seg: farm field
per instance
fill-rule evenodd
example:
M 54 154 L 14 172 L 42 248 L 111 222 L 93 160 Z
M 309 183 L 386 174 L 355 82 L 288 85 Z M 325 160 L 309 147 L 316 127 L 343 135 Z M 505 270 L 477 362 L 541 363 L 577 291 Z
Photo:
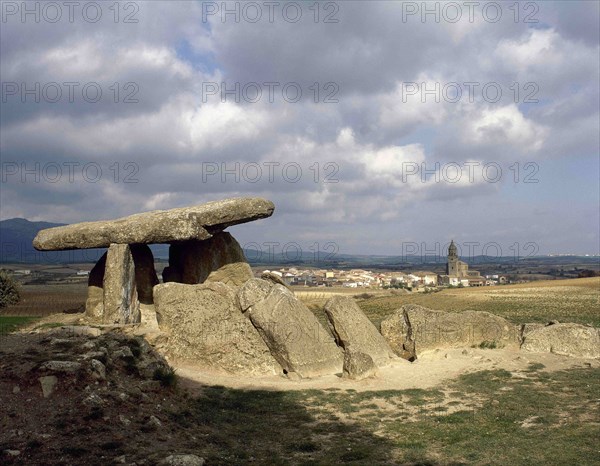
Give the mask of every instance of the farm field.
M 8 306 L 0 311 L 0 316 L 38 316 L 40 317 L 52 314 L 78 311 L 83 312 L 87 295 L 87 281 L 78 283 L 68 284 L 34 285 L 21 285 L 21 301 L 15 305 Z
M 417 304 L 437 310 L 454 311 L 474 310 L 490 312 L 502 316 L 515 323 L 530 322 L 545 322 L 551 320 L 589 324 L 600 327 L 600 277 L 589 278 L 543 281 L 520 284 L 490 287 L 445 289 L 434 293 L 409 293 L 399 290 L 340 288 L 319 289 L 294 287 L 293 290 L 298 298 L 319 315 L 326 301 L 334 295 L 354 296 L 363 310 L 374 323 L 378 324 L 395 310 L 405 304 Z M 42 285 L 22 285 L 22 299 L 20 303 L 3 309 L 0 315 L 11 316 L 42 316 L 83 308 L 86 298 L 86 282 L 70 284 Z
M 503 317 L 514 323 L 558 321 L 579 323 L 600 326 L 600 277 L 575 279 L 540 281 L 520 284 L 486 287 L 451 288 L 431 293 L 410 293 L 394 290 L 382 290 L 335 288 L 314 291 L 294 290 L 297 297 L 313 310 L 324 322 L 321 309 L 330 297 L 341 294 L 355 297 L 362 309 L 374 323 L 378 324 L 395 310 L 405 304 L 416 304 L 437 310 L 458 312 L 466 310 L 486 311 Z M 363 298 L 364 294 L 373 296 Z
M 490 287 L 445 289 L 436 293 L 413 293 L 401 295 L 376 297 L 360 301 L 360 306 L 373 322 L 378 323 L 396 309 L 405 304 L 418 304 L 432 309 L 448 311 L 457 311 L 472 310 L 489 312 L 503 317 L 514 323 L 558 321 L 563 322 L 572 322 L 600 326 L 600 277 L 545 281 Z

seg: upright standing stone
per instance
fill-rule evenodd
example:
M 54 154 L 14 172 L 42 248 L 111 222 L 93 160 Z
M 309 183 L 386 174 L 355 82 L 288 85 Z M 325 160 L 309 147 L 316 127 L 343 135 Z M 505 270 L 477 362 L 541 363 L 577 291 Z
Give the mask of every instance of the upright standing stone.
M 237 300 L 265 341 L 274 357 L 287 372 L 294 372 L 303 377 L 310 377 L 329 374 L 341 373 L 343 368 L 343 354 L 332 338 L 317 320 L 313 313 L 284 286 L 260 279 L 251 279 L 240 289 Z
M 417 357 L 415 346 L 415 342 L 412 335 L 412 331 L 410 325 L 407 320 L 404 310 L 401 308 L 382 321 L 380 325 L 382 335 L 388 344 L 396 354 L 402 358 L 413 362 Z
M 166 266 L 163 270 L 162 275 L 163 283 L 173 282 L 180 283 L 182 282 L 182 276 L 181 272 L 177 267 L 173 266 Z
M 104 304 L 103 323 L 108 324 L 121 324 L 138 323 L 140 319 L 139 303 L 136 282 L 134 262 L 129 245 L 123 244 L 111 244 L 107 252 L 106 263 L 103 285 L 104 293 Z
M 153 304 L 153 287 L 159 283 L 154 264 L 154 258 L 151 250 L 148 245 L 142 244 L 132 244 L 130 248 L 135 267 L 135 274 L 136 286 L 140 303 L 145 304 Z
M 86 316 L 91 319 L 96 321 L 101 322 L 104 311 L 104 306 L 103 302 L 104 298 L 103 284 L 104 278 L 107 253 L 105 252 L 91 270 L 88 279 L 88 296 L 86 302 Z
M 153 288 L 159 283 L 154 264 L 154 258 L 151 250 L 149 246 L 144 244 L 132 244 L 130 247 L 135 267 L 135 274 L 136 286 L 138 294 L 140 314 L 140 323 L 144 328 L 158 330 L 158 326 L 153 298 Z
M 391 358 L 394 358 L 394 353 L 381 334 L 359 307 L 353 298 L 344 296 L 334 296 L 325 303 L 324 310 L 327 316 L 329 325 L 338 344 L 346 350 L 351 347 L 353 351 L 363 353 L 369 355 L 378 366 L 389 364 Z
M 224 232 L 215 234 L 212 238 L 202 241 L 186 241 L 171 244 L 169 252 L 169 271 L 175 275 L 180 274 L 182 283 L 189 284 L 220 282 L 238 287 L 253 277 L 252 270 L 247 262 L 241 247 L 231 234 Z

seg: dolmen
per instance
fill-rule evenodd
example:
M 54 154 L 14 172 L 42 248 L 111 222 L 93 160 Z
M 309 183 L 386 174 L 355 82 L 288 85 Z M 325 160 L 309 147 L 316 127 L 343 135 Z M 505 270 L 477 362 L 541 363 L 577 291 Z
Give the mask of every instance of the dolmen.
M 252 277 L 251 271 L 243 256 L 241 248 L 232 236 L 223 232 L 226 227 L 272 216 L 274 204 L 266 199 L 250 198 L 237 198 L 213 202 L 191 207 L 141 213 L 114 220 L 87 222 L 41 230 L 34 239 L 33 244 L 36 249 L 42 251 L 97 248 L 108 247 L 107 251 L 96 263 L 89 276 L 86 315 L 102 324 L 120 324 L 139 323 L 141 319 L 140 310 L 153 305 L 153 289 L 159 282 L 154 266 L 154 258 L 148 244 L 169 244 L 169 265 L 163 273 L 163 281 L 195 284 L 204 282 L 211 273 L 228 275 L 225 279 L 242 282 Z
M 337 374 L 356 379 L 373 376 L 378 368 L 398 358 L 386 341 L 351 298 L 336 299 L 328 303 L 329 332 L 286 285 L 268 276 L 255 279 L 240 245 L 232 235 L 224 230 L 230 226 L 270 217 L 274 211 L 274 203 L 262 198 L 232 198 L 191 207 L 142 213 L 114 220 L 79 223 L 40 231 L 33 242 L 35 248 L 42 251 L 95 248 L 108 248 L 89 274 L 86 318 L 92 323 L 108 325 L 154 325 L 166 338 L 163 349 L 172 362 L 191 362 L 200 367 L 231 374 L 260 375 L 286 375 L 291 379 Z M 149 244 L 169 244 L 169 262 L 162 272 L 162 283 L 158 278 Z

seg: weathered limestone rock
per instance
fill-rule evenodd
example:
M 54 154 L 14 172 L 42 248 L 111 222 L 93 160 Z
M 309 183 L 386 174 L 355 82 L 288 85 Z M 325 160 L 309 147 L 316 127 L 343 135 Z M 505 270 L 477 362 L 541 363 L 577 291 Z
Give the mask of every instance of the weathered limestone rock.
M 460 313 L 437 311 L 420 306 L 409 304 L 401 308 L 381 323 L 381 333 L 396 354 L 410 360 L 416 358 L 421 352 L 441 348 L 447 348 L 477 345 L 486 342 L 502 346 L 518 343 L 518 328 L 501 317 L 486 312 L 466 311 Z
M 412 334 L 412 330 L 407 322 L 405 312 L 401 308 L 381 322 L 381 333 L 388 344 L 397 355 L 406 360 L 413 361 L 416 359 L 415 343 Z
M 177 359 L 192 361 L 213 369 L 217 369 L 236 374 L 280 374 L 283 370 L 272 356 L 267 346 L 251 323 L 240 311 L 236 300 L 235 289 L 222 283 L 207 283 L 196 285 L 173 283 L 167 283 L 154 286 L 154 301 L 160 329 L 169 333 L 167 350 L 171 356 Z
M 520 349 L 530 352 L 549 352 L 561 355 L 584 358 L 600 358 L 600 329 L 573 323 L 559 323 L 533 329 L 523 337 L 523 343 Z
M 125 244 L 111 244 L 107 252 L 103 285 L 104 297 L 104 310 L 102 318 L 103 323 L 108 324 L 121 324 L 138 323 L 140 319 L 139 303 L 135 277 L 134 263 L 129 246 Z
M 328 322 L 337 343 L 346 350 L 350 347 L 355 351 L 369 355 L 378 366 L 384 365 L 390 363 L 390 358 L 394 358 L 394 353 L 386 341 L 377 329 L 359 307 L 353 298 L 344 296 L 334 296 L 325 303 L 324 310 L 328 318 Z
M 175 455 L 170 455 L 166 458 L 159 464 L 162 466 L 204 466 L 205 462 L 204 458 L 198 456 L 193 454 L 179 454 Z
M 154 304 L 146 304 L 140 303 L 140 331 L 144 331 L 159 330 L 155 308 Z
M 377 368 L 371 356 L 365 353 L 354 351 L 350 349 L 344 353 L 343 373 L 343 377 L 355 380 L 361 380 L 366 378 L 375 376 L 376 374 Z
M 542 328 L 546 326 L 546 324 L 540 323 L 527 323 L 521 325 L 520 334 L 520 343 L 522 344 L 526 336 L 528 335 L 535 330 L 539 328 Z
M 266 280 L 258 279 L 251 279 L 246 282 L 243 287 L 241 287 L 237 295 L 240 307 L 242 312 L 246 312 L 252 305 L 260 301 L 266 297 L 273 287 L 273 283 Z
M 289 287 L 282 278 L 278 275 L 272 272 L 266 271 L 261 274 L 261 279 L 266 280 L 273 282 L 275 284 L 279 284 L 288 288 L 289 290 Z
M 251 279 L 238 291 L 238 300 L 268 346 L 275 358 L 286 372 L 296 372 L 302 377 L 309 377 L 327 374 L 341 373 L 343 368 L 343 354 L 331 337 L 318 321 L 312 312 L 284 286 L 258 279 Z
M 181 274 L 180 282 L 188 284 L 195 284 L 207 282 L 221 282 L 237 287 L 253 277 L 252 270 L 247 262 L 241 247 L 231 234 L 224 231 L 216 234 L 211 238 L 202 242 L 195 240 L 175 243 L 170 246 L 169 257 L 170 267 Z
M 154 266 L 154 259 L 150 248 L 146 245 L 114 245 L 100 258 L 91 271 L 88 280 L 88 297 L 86 301 L 86 316 L 95 321 L 107 323 L 134 323 L 140 320 L 136 302 L 147 305 L 146 311 L 150 309 L 152 304 L 152 287 L 159 283 Z M 110 263 L 112 277 L 107 278 L 106 269 L 107 257 L 112 248 Z M 108 312 L 114 314 L 105 316 L 105 305 L 104 301 L 107 294 L 112 301 Z M 132 289 L 129 281 L 131 277 L 131 268 L 133 269 L 135 285 Z M 125 289 L 129 289 L 129 298 L 117 290 L 122 287 L 124 293 Z M 106 279 L 113 289 L 105 290 L 104 285 Z M 124 313 L 122 317 L 117 318 L 114 313 Z M 134 288 L 138 297 L 134 299 Z M 128 314 L 132 314 L 130 318 L 123 317 Z M 128 247 L 129 254 L 125 252 Z
M 43 376 L 38 379 L 40 383 L 43 395 L 44 398 L 48 398 L 54 391 L 58 381 L 57 377 L 53 375 L 49 376 Z
M 92 376 L 100 380 L 105 380 L 106 378 L 106 368 L 104 364 L 100 361 L 96 359 L 91 359 L 90 363 L 90 367 L 92 375 Z
M 106 260 L 107 253 L 104 253 L 91 270 L 88 279 L 88 296 L 86 302 L 86 316 L 94 320 L 101 321 L 104 310 L 103 300 L 104 298 L 103 284 Z
M 64 373 L 72 373 L 76 372 L 81 369 L 82 366 L 81 363 L 74 361 L 62 361 L 47 361 L 40 365 L 41 369 L 45 369 L 53 372 Z
M 211 202 L 197 206 L 160 211 L 145 212 L 114 220 L 87 222 L 41 230 L 32 242 L 36 250 L 59 250 L 107 247 L 111 244 L 137 244 L 168 243 L 179 241 L 208 239 L 215 233 L 221 231 L 229 226 L 271 216 L 274 210 L 273 202 L 259 198 L 235 198 Z

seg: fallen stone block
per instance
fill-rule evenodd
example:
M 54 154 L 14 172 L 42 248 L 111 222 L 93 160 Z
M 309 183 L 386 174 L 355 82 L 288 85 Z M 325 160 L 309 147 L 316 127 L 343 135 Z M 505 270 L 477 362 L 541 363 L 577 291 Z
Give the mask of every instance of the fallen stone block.
M 58 381 L 57 376 L 43 376 L 38 379 L 40 383 L 42 389 L 43 397 L 48 398 L 53 393 Z
M 328 300 L 324 307 L 330 328 L 338 344 L 346 350 L 351 347 L 355 351 L 369 355 L 378 366 L 389 364 L 391 358 L 395 357 L 394 352 L 377 329 L 363 312 L 353 298 L 344 296 L 334 296 Z
M 355 380 L 360 380 L 375 376 L 377 371 L 377 368 L 371 356 L 365 353 L 350 350 L 346 350 L 344 357 L 343 370 L 343 377 Z
M 235 289 L 222 283 L 207 283 L 196 285 L 190 285 L 175 283 L 167 283 L 154 286 L 154 299 L 159 328 L 168 334 L 167 350 L 170 356 L 176 359 L 191 361 L 209 368 L 235 374 L 281 374 L 282 370 L 258 332 L 247 317 L 241 313 L 236 300 Z
M 423 352 L 435 349 L 469 347 L 483 344 L 498 347 L 510 345 L 517 345 L 519 341 L 519 330 L 517 326 L 498 316 L 487 312 L 473 311 L 466 311 L 458 313 L 432 310 L 418 305 L 405 305 L 381 323 L 381 332 L 384 337 L 395 353 L 406 359 L 414 359 Z
M 573 323 L 560 323 L 544 326 L 537 326 L 526 334 L 523 335 L 523 342 L 520 349 L 529 352 L 545 352 L 574 357 L 585 358 L 600 358 L 600 329 L 579 324 Z
M 272 354 L 286 372 L 296 372 L 302 377 L 312 377 L 321 375 L 341 373 L 343 368 L 343 353 L 336 345 L 334 340 L 321 325 L 311 311 L 284 286 L 260 279 L 252 279 L 245 283 L 238 293 L 238 301 L 268 346 Z

